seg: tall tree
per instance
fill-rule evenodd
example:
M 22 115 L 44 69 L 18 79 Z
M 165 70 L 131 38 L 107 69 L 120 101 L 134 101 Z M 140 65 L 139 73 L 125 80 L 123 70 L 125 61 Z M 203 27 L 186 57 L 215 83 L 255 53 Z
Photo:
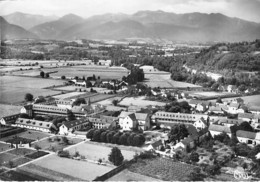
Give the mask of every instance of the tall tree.
M 32 101 L 33 99 L 33 95 L 29 93 L 28 93 L 26 94 L 25 95 L 25 101 Z
M 110 162 L 111 162 L 115 165 L 117 166 L 121 165 L 124 159 L 123 154 L 122 156 L 121 150 L 116 147 L 113 147 L 111 151 L 111 153 L 110 153 L 108 158 Z

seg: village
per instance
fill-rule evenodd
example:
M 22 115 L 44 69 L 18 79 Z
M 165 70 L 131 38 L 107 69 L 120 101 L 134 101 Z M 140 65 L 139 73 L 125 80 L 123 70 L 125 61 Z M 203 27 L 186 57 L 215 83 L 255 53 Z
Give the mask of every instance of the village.
M 260 172 L 256 168 L 260 152 L 258 145 L 260 144 L 260 110 L 245 103 L 241 97 L 235 97 L 228 100 L 219 97 L 215 100 L 199 100 L 198 95 L 190 93 L 190 89 L 179 89 L 154 88 L 147 91 L 146 85 L 138 84 L 133 87 L 124 80 L 105 80 L 91 78 L 85 79 L 75 78 L 67 79 L 66 86 L 74 87 L 78 91 L 89 89 L 83 92 L 96 92 L 100 90 L 104 93 L 105 91 L 98 88 L 105 88 L 109 91 L 106 93 L 119 95 L 99 102 L 91 103 L 91 96 L 87 99 L 78 97 L 46 97 L 40 96 L 33 98 L 27 95 L 27 100 L 23 106 L 7 105 L 1 108 L 1 147 L 4 154 L 5 147 L 9 144 L 9 150 L 15 149 L 31 149 L 44 152 L 51 151 L 62 157 L 69 155 L 66 151 L 71 151 L 65 147 L 61 148 L 54 146 L 44 146 L 39 141 L 58 139 L 67 142 L 71 139 L 77 141 L 75 145 L 86 142 L 90 145 L 110 145 L 125 149 L 129 148 L 137 154 L 159 155 L 164 160 L 174 161 L 177 166 L 189 165 L 190 174 L 188 179 L 196 180 L 200 175 L 200 179 L 212 179 L 216 176 L 222 174 L 230 175 L 232 180 L 234 172 L 239 169 L 241 174 L 246 174 L 249 180 L 256 179 Z M 10 168 L 19 168 L 27 163 L 16 164 L 11 160 L 3 162 Z M 32 133 L 37 132 L 35 136 L 29 139 L 19 134 L 26 133 Z M 94 163 L 112 164 L 104 161 L 107 156 L 102 159 L 97 157 Z M 227 86 L 227 93 L 236 93 L 232 86 Z M 77 152 L 81 154 L 86 149 L 79 146 Z M 124 99 L 129 99 L 128 105 L 123 103 Z M 119 171 L 109 176 L 111 180 Z M 88 160 L 82 157 L 77 160 Z

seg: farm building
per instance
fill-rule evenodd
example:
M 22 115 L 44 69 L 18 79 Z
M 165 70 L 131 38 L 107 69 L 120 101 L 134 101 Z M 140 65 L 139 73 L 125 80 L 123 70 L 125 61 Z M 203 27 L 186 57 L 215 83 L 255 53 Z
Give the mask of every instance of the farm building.
M 19 127 L 24 128 L 35 130 L 41 131 L 44 132 L 50 132 L 50 128 L 53 127 L 57 128 L 50 122 L 42 121 L 30 119 L 20 118 L 18 118 L 15 123 L 15 126 Z
M 159 112 L 154 113 L 151 118 L 153 123 L 157 123 L 162 125 L 162 127 L 168 127 L 172 125 L 173 124 L 181 123 L 182 124 L 194 124 L 194 123 L 202 118 L 205 120 L 209 119 L 208 118 L 208 116 L 204 114 L 196 114 L 178 113 L 174 113 L 161 111 L 157 111 Z
M 79 129 L 83 127 L 86 127 L 88 124 L 88 120 L 84 119 L 80 119 L 82 120 L 66 121 L 65 120 L 59 128 L 59 134 L 64 135 L 66 135 L 73 132 L 74 131 Z

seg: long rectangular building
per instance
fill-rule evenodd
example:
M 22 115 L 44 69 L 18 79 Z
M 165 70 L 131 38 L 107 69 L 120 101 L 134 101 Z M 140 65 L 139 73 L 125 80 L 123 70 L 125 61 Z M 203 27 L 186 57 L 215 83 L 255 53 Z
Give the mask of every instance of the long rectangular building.
M 202 118 L 206 120 L 208 119 L 208 115 L 202 114 L 196 114 L 178 113 L 167 112 L 161 111 L 157 111 L 159 112 L 154 113 L 152 117 L 151 118 L 153 123 L 157 123 L 161 125 L 167 126 L 171 126 L 174 124 L 179 124 L 177 123 L 184 124 L 192 124 L 196 121 L 200 120 Z

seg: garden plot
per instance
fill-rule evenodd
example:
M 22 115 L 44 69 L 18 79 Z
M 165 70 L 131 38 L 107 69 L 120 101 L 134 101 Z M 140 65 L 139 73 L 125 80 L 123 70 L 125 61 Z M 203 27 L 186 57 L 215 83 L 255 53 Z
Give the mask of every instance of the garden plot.
M 5 166 L 9 168 L 12 168 L 28 162 L 32 160 L 23 156 L 30 154 L 36 151 L 33 150 L 24 148 L 17 148 L 19 149 L 14 149 L 7 152 L 3 153 L 0 154 L 0 164 L 1 166 Z
M 14 138 L 14 136 L 16 136 L 31 140 L 39 140 L 46 137 L 51 136 L 50 134 L 36 131 L 28 130 L 29 131 L 22 132 L 15 135 L 12 135 L 7 137 L 1 138 L 1 141 L 6 141 Z
M 43 159 L 37 161 L 32 164 L 34 164 L 41 167 L 46 168 L 53 171 L 71 176 L 75 178 L 79 178 L 83 180 L 93 180 L 97 177 L 102 175 L 108 172 L 114 168 L 112 167 L 101 165 L 96 164 L 84 161 L 80 161 L 71 159 L 58 157 L 57 155 L 51 155 Z
M 37 145 L 42 149 L 51 151 L 55 151 L 62 150 L 68 146 L 76 144 L 84 140 L 76 138 L 71 138 L 67 137 L 68 141 L 68 143 L 64 143 L 64 140 L 63 142 L 62 137 L 54 136 L 56 137 L 50 137 L 40 141 L 33 143 L 32 146 L 33 148 L 36 144 Z
M 11 149 L 10 146 L 10 144 L 0 143 L 0 152 L 1 152 Z

